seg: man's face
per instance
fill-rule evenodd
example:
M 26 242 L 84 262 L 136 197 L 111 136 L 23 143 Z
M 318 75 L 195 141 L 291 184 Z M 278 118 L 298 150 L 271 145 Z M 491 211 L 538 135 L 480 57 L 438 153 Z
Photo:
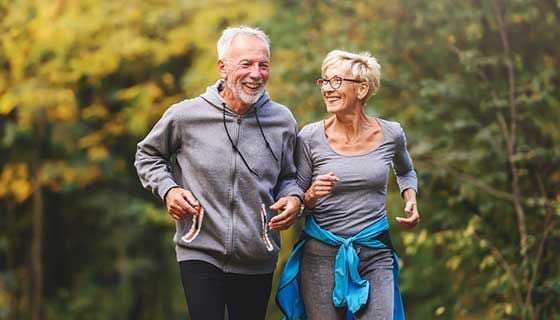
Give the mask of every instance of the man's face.
M 260 97 L 264 91 L 264 87 L 269 77 L 270 59 L 269 52 L 265 43 L 260 39 L 250 36 L 238 36 L 233 41 L 229 51 L 226 56 L 220 64 L 220 72 L 225 81 L 227 89 L 231 90 L 233 97 L 246 105 L 253 105 Z

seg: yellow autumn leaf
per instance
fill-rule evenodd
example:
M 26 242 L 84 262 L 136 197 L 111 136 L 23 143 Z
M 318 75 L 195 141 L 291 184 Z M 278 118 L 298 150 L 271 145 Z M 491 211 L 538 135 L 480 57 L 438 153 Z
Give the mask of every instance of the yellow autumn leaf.
M 479 264 L 479 269 L 482 270 L 486 269 L 486 268 L 494 266 L 496 263 L 495 258 L 491 255 L 486 255 Z
M 105 136 L 98 132 L 94 132 L 79 139 L 78 144 L 79 148 L 88 148 L 99 144 L 103 141 L 104 137 Z
M 62 173 L 62 176 L 65 183 L 71 183 L 76 181 L 77 173 L 74 169 L 70 168 L 65 168 Z
M 468 24 L 465 30 L 466 35 L 469 40 L 473 41 L 477 41 L 482 38 L 483 32 L 482 27 L 480 24 L 476 23 L 470 23 L 472 24 Z
M 123 120 L 117 118 L 105 124 L 104 129 L 103 127 L 104 130 L 108 135 L 117 136 L 124 134 L 126 130 L 126 126 Z
M 163 83 L 169 87 L 173 86 L 175 82 L 175 79 L 173 75 L 169 73 L 165 73 L 162 77 L 161 80 L 162 78 Z
M 411 245 L 416 239 L 416 235 L 413 233 L 403 233 L 402 235 L 402 239 L 405 246 Z
M 422 229 L 416 241 L 417 246 L 418 245 L 421 245 L 425 243 L 427 239 L 427 231 L 424 229 Z
M 14 168 L 15 168 L 15 173 L 17 177 L 21 177 L 28 178 L 29 174 L 29 169 L 27 164 L 25 163 L 19 162 L 21 163 L 17 163 Z
M 33 119 L 33 115 L 29 110 L 21 109 L 17 114 L 17 124 L 20 128 L 25 129 L 29 129 L 32 127 Z
M 113 162 L 113 166 L 114 170 L 119 171 L 125 171 L 127 167 L 127 165 L 125 161 L 121 159 L 117 159 L 117 160 Z
M 5 168 L 2 169 L 2 173 L 0 176 L 0 182 L 4 183 L 8 183 L 12 178 L 13 174 L 13 166 L 9 164 L 3 167 Z
M 74 105 L 69 105 L 65 104 L 63 105 L 57 105 L 47 109 L 47 116 L 49 120 L 54 121 L 68 122 L 76 119 L 77 111 Z
M 10 93 L 6 93 L 0 97 L 0 114 L 2 115 L 6 115 L 10 113 L 15 107 L 16 105 L 13 97 Z
M 11 192 L 16 200 L 16 202 L 20 203 L 24 201 L 31 195 L 32 191 L 31 183 L 28 181 L 24 179 L 17 179 L 12 182 L 10 187 L 11 191 Z
M 4 181 L 0 181 L 0 199 L 6 196 L 8 192 L 8 187 L 7 185 L 2 182 Z
M 2 170 L 0 177 L 0 198 L 8 195 L 10 191 L 10 183 L 13 179 L 12 177 L 14 173 L 13 166 L 12 166 L 8 164 Z
M 100 177 L 102 173 L 100 169 L 95 166 L 91 165 L 87 167 L 80 170 L 80 173 L 78 177 L 78 182 L 82 187 L 86 186 L 95 181 Z
M 459 266 L 462 260 L 460 256 L 455 256 L 446 261 L 446 267 L 452 271 L 456 271 Z
M 92 161 L 96 161 L 103 160 L 107 158 L 109 154 L 108 150 L 103 146 L 95 146 L 88 149 L 87 154 L 88 159 Z
M 134 98 L 139 95 L 142 89 L 142 86 L 138 85 L 137 85 L 126 88 L 117 91 L 116 97 L 120 100 L 129 100 Z
M 448 35 L 447 39 L 448 43 L 452 45 L 455 44 L 456 40 L 455 36 L 453 35 Z
M 108 113 L 107 109 L 104 105 L 98 104 L 93 104 L 83 109 L 82 112 L 81 116 L 83 119 L 87 119 L 94 118 L 103 119 L 107 117 Z

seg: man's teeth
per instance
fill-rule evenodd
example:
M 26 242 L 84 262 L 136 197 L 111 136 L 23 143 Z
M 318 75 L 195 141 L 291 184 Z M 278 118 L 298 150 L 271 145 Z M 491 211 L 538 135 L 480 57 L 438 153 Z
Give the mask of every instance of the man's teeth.
M 244 83 L 246 84 L 244 85 L 251 89 L 258 89 L 260 86 L 261 85 L 257 83 L 255 84 Z
M 330 102 L 334 102 L 339 100 L 339 98 L 328 98 L 326 99 Z

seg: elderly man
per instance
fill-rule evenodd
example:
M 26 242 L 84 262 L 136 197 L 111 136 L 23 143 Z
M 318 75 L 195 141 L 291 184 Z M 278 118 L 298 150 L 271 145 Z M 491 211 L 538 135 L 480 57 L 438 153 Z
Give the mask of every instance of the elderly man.
M 142 184 L 164 200 L 169 213 L 176 221 L 176 232 L 174 239 L 185 294 L 191 319 L 224 319 L 226 306 L 229 319 L 264 319 L 280 245 L 279 231 L 288 228 L 294 221 L 300 209 L 302 194 L 296 183 L 293 153 L 297 132 L 296 121 L 288 108 L 270 100 L 264 88 L 270 73 L 270 57 L 269 40 L 266 34 L 257 29 L 242 26 L 225 30 L 217 43 L 219 80 L 198 97 L 175 104 L 168 109 L 142 142 L 138 144 L 135 165 Z

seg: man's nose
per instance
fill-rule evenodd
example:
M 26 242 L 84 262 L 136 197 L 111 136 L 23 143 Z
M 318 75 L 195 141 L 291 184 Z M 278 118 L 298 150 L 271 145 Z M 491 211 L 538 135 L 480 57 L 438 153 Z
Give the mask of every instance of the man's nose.
M 254 78 L 261 78 L 262 76 L 262 75 L 259 64 L 255 63 L 257 64 L 253 64 L 250 69 L 250 76 Z

